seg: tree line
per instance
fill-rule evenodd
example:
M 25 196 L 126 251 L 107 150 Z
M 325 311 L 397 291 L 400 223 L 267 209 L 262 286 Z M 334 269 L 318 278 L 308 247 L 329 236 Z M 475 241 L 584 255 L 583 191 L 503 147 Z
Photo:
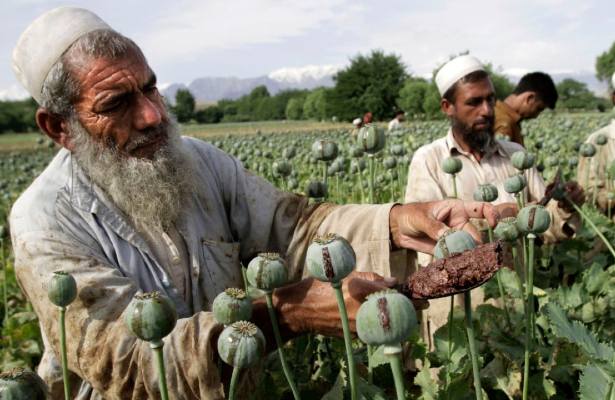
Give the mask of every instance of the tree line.
M 188 90 L 179 90 L 176 95 L 176 104 L 172 109 L 180 122 L 194 121 L 200 123 L 235 122 L 271 120 L 323 120 L 336 119 L 342 121 L 350 121 L 370 110 L 376 120 L 384 120 L 392 118 L 396 111 L 401 110 L 413 118 L 431 119 L 444 117 L 440 111 L 440 97 L 434 80 L 408 74 L 399 56 L 376 50 L 367 55 L 359 55 L 352 59 L 348 67 L 338 72 L 334 77 L 334 87 L 328 88 L 321 87 L 311 90 L 287 90 L 272 96 L 265 86 L 259 86 L 237 100 L 221 100 L 215 105 L 196 110 L 194 98 Z M 568 78 L 556 85 L 560 97 L 556 107 L 561 110 L 573 111 L 592 110 L 604 111 L 610 107 L 610 100 L 595 96 L 583 82 Z M 488 63 L 487 69 L 490 74 L 498 99 L 505 99 L 514 89 L 514 83 Z M 609 81 L 615 67 L 615 42 L 611 49 L 598 57 L 596 69 L 598 79 Z
M 329 120 L 350 121 L 370 110 L 377 121 L 391 118 L 400 109 L 413 118 L 431 119 L 443 117 L 440 111 L 440 97 L 433 79 L 427 79 L 409 74 L 399 56 L 375 50 L 366 55 L 359 55 L 351 59 L 348 67 L 339 71 L 334 77 L 334 86 L 329 88 L 322 87 L 311 90 L 287 90 L 271 95 L 265 86 L 258 86 L 249 93 L 235 100 L 219 100 L 217 104 L 199 108 L 192 94 L 187 89 L 176 92 L 175 105 L 169 107 L 180 122 L 210 123 L 273 120 Z M 606 110 L 611 106 L 607 99 L 596 97 L 587 87 L 585 83 L 566 78 L 557 85 L 560 98 L 556 108 L 566 110 Z M 0 101 L 0 132 L 29 132 L 37 129 L 34 117 L 37 105 L 33 99 L 14 101 Z M 596 58 L 596 75 L 599 80 L 609 82 L 615 67 L 615 42 L 610 48 Z M 503 99 L 513 91 L 514 84 L 489 64 L 488 67 L 498 98 Z

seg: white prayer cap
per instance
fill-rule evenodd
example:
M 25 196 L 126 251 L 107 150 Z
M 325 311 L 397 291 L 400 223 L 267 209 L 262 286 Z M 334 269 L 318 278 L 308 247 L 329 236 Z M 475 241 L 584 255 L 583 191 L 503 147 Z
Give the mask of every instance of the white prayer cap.
M 451 60 L 441 67 L 436 75 L 435 79 L 440 95 L 443 97 L 447 90 L 451 88 L 458 80 L 471 73 L 477 71 L 484 71 L 484 67 L 478 59 L 469 55 L 462 55 Z
M 45 13 L 32 22 L 21 35 L 13 51 L 12 64 L 15 75 L 20 82 L 40 105 L 43 84 L 51 68 L 60 58 L 65 51 L 80 37 L 92 31 L 102 29 L 112 30 L 110 26 L 92 12 L 81 8 L 69 7 L 59 7 Z
M 362 122 L 361 118 L 355 118 L 352 122 L 355 126 L 360 124 Z

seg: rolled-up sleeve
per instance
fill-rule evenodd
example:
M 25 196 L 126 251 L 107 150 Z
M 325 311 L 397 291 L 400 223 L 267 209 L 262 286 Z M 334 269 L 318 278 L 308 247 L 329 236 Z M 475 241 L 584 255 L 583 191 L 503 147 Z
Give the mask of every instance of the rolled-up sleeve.
M 307 197 L 281 191 L 262 178 L 253 174 L 245 169 L 237 159 L 215 149 L 216 169 L 220 175 L 219 179 L 225 203 L 229 205 L 228 213 L 233 233 L 240 243 L 241 258 L 245 264 L 259 252 L 268 251 L 280 252 L 289 265 L 291 279 L 298 280 L 304 275 L 303 266 L 307 248 L 315 236 L 324 233 L 337 233 L 348 240 L 356 252 L 358 269 L 388 274 L 390 247 L 389 211 L 393 204 L 373 205 L 337 205 L 329 203 L 318 203 L 310 204 Z

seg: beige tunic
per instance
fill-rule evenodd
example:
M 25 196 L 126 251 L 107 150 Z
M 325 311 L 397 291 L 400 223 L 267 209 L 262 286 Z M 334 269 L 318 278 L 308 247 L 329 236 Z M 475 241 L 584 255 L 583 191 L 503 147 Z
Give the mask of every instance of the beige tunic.
M 499 194 L 494 204 L 516 201 L 513 195 L 504 191 L 503 184 L 506 178 L 519 173 L 511 164 L 510 157 L 515 151 L 523 150 L 523 146 L 512 142 L 495 140 L 479 163 L 473 155 L 463 150 L 457 142 L 450 129 L 446 136 L 420 148 L 416 152 L 410 164 L 405 198 L 405 202 L 415 202 L 441 200 L 453 196 L 453 177 L 442 170 L 442 163 L 445 158 L 454 156 L 461 160 L 463 168 L 456 177 L 458 198 L 465 201 L 473 201 L 473 193 L 479 184 L 489 183 L 495 185 Z M 550 201 L 547 206 L 552 218 L 552 227 L 544 236 L 545 240 L 551 242 L 567 237 L 563 229 L 566 223 L 574 230 L 578 227 L 579 221 L 578 217 L 558 208 L 556 201 Z M 423 314 L 426 339 L 430 339 L 437 328 L 445 324 L 451 301 L 447 298 L 430 301 L 430 308 Z M 524 192 L 525 199 L 530 202 L 538 201 L 544 196 L 545 184 L 539 173 L 534 167 L 524 172 L 528 184 Z M 482 290 L 472 290 L 473 306 L 483 302 Z M 432 259 L 427 255 L 419 254 L 418 260 L 420 265 L 425 265 Z
M 596 201 L 601 209 L 606 210 L 608 205 L 608 200 L 607 196 L 609 191 L 613 191 L 614 187 L 613 177 L 611 177 L 611 181 L 607 183 L 607 177 L 606 172 L 615 159 L 615 119 L 613 119 L 610 124 L 591 134 L 586 141 L 595 145 L 597 151 L 595 156 L 591 158 L 579 157 L 579 163 L 577 171 L 577 181 L 585 188 L 586 192 L 587 200 L 591 201 L 593 194 L 594 184 L 597 190 L 596 197 Z M 606 145 L 600 146 L 596 145 L 596 137 L 601 134 L 605 135 L 608 139 Z M 611 207 L 615 204 L 613 201 Z M 588 180 L 588 172 L 589 174 L 589 183 Z
M 174 271 L 164 260 L 173 257 L 165 248 L 154 250 L 98 187 L 92 184 L 73 161 L 68 151 L 61 150 L 46 169 L 20 197 L 11 211 L 10 222 L 17 280 L 39 318 L 45 350 L 38 372 L 49 385 L 53 398 L 62 398 L 62 378 L 59 360 L 58 310 L 47 299 L 46 285 L 55 270 L 65 270 L 76 278 L 79 295 L 68 308 L 66 319 L 68 359 L 73 385 L 73 399 L 159 399 L 157 376 L 152 352 L 148 344 L 133 337 L 124 323 L 123 312 L 137 291 L 160 290 L 167 294 L 176 305 L 180 317 L 173 332 L 164 339 L 164 352 L 170 397 L 174 399 L 219 399 L 224 397 L 212 338 L 221 328 L 214 320 L 210 311 L 211 301 L 223 288 L 241 285 L 240 261 L 246 262 L 259 251 L 278 251 L 286 257 L 292 280 L 299 280 L 303 273 L 303 262 L 308 245 L 315 233 L 336 232 L 349 239 L 357 255 L 357 269 L 391 275 L 389 256 L 390 243 L 389 212 L 392 205 L 329 205 L 309 206 L 306 198 L 278 191 L 267 182 L 243 169 L 238 161 L 210 145 L 194 139 L 183 138 L 186 150 L 194 159 L 200 187 L 186 202 L 184 214 L 169 238 L 174 242 L 184 242 L 188 261 L 175 264 L 182 271 Z

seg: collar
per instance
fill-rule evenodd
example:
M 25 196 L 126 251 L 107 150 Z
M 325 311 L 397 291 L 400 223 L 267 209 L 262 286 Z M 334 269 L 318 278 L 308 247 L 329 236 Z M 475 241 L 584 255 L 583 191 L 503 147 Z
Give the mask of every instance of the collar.
M 445 138 L 446 145 L 449 152 L 451 156 L 457 153 L 461 154 L 467 157 L 471 156 L 470 152 L 465 151 L 457 141 L 454 136 L 450 127 Z M 506 153 L 498 140 L 492 137 L 490 142 L 487 148 L 485 153 L 485 157 L 489 157 L 497 152 L 500 156 L 506 156 Z
M 521 118 L 521 116 L 518 112 L 508 105 L 505 101 L 497 100 L 496 103 L 495 107 L 498 111 L 503 112 L 507 116 L 510 121 L 516 124 L 520 122 Z

